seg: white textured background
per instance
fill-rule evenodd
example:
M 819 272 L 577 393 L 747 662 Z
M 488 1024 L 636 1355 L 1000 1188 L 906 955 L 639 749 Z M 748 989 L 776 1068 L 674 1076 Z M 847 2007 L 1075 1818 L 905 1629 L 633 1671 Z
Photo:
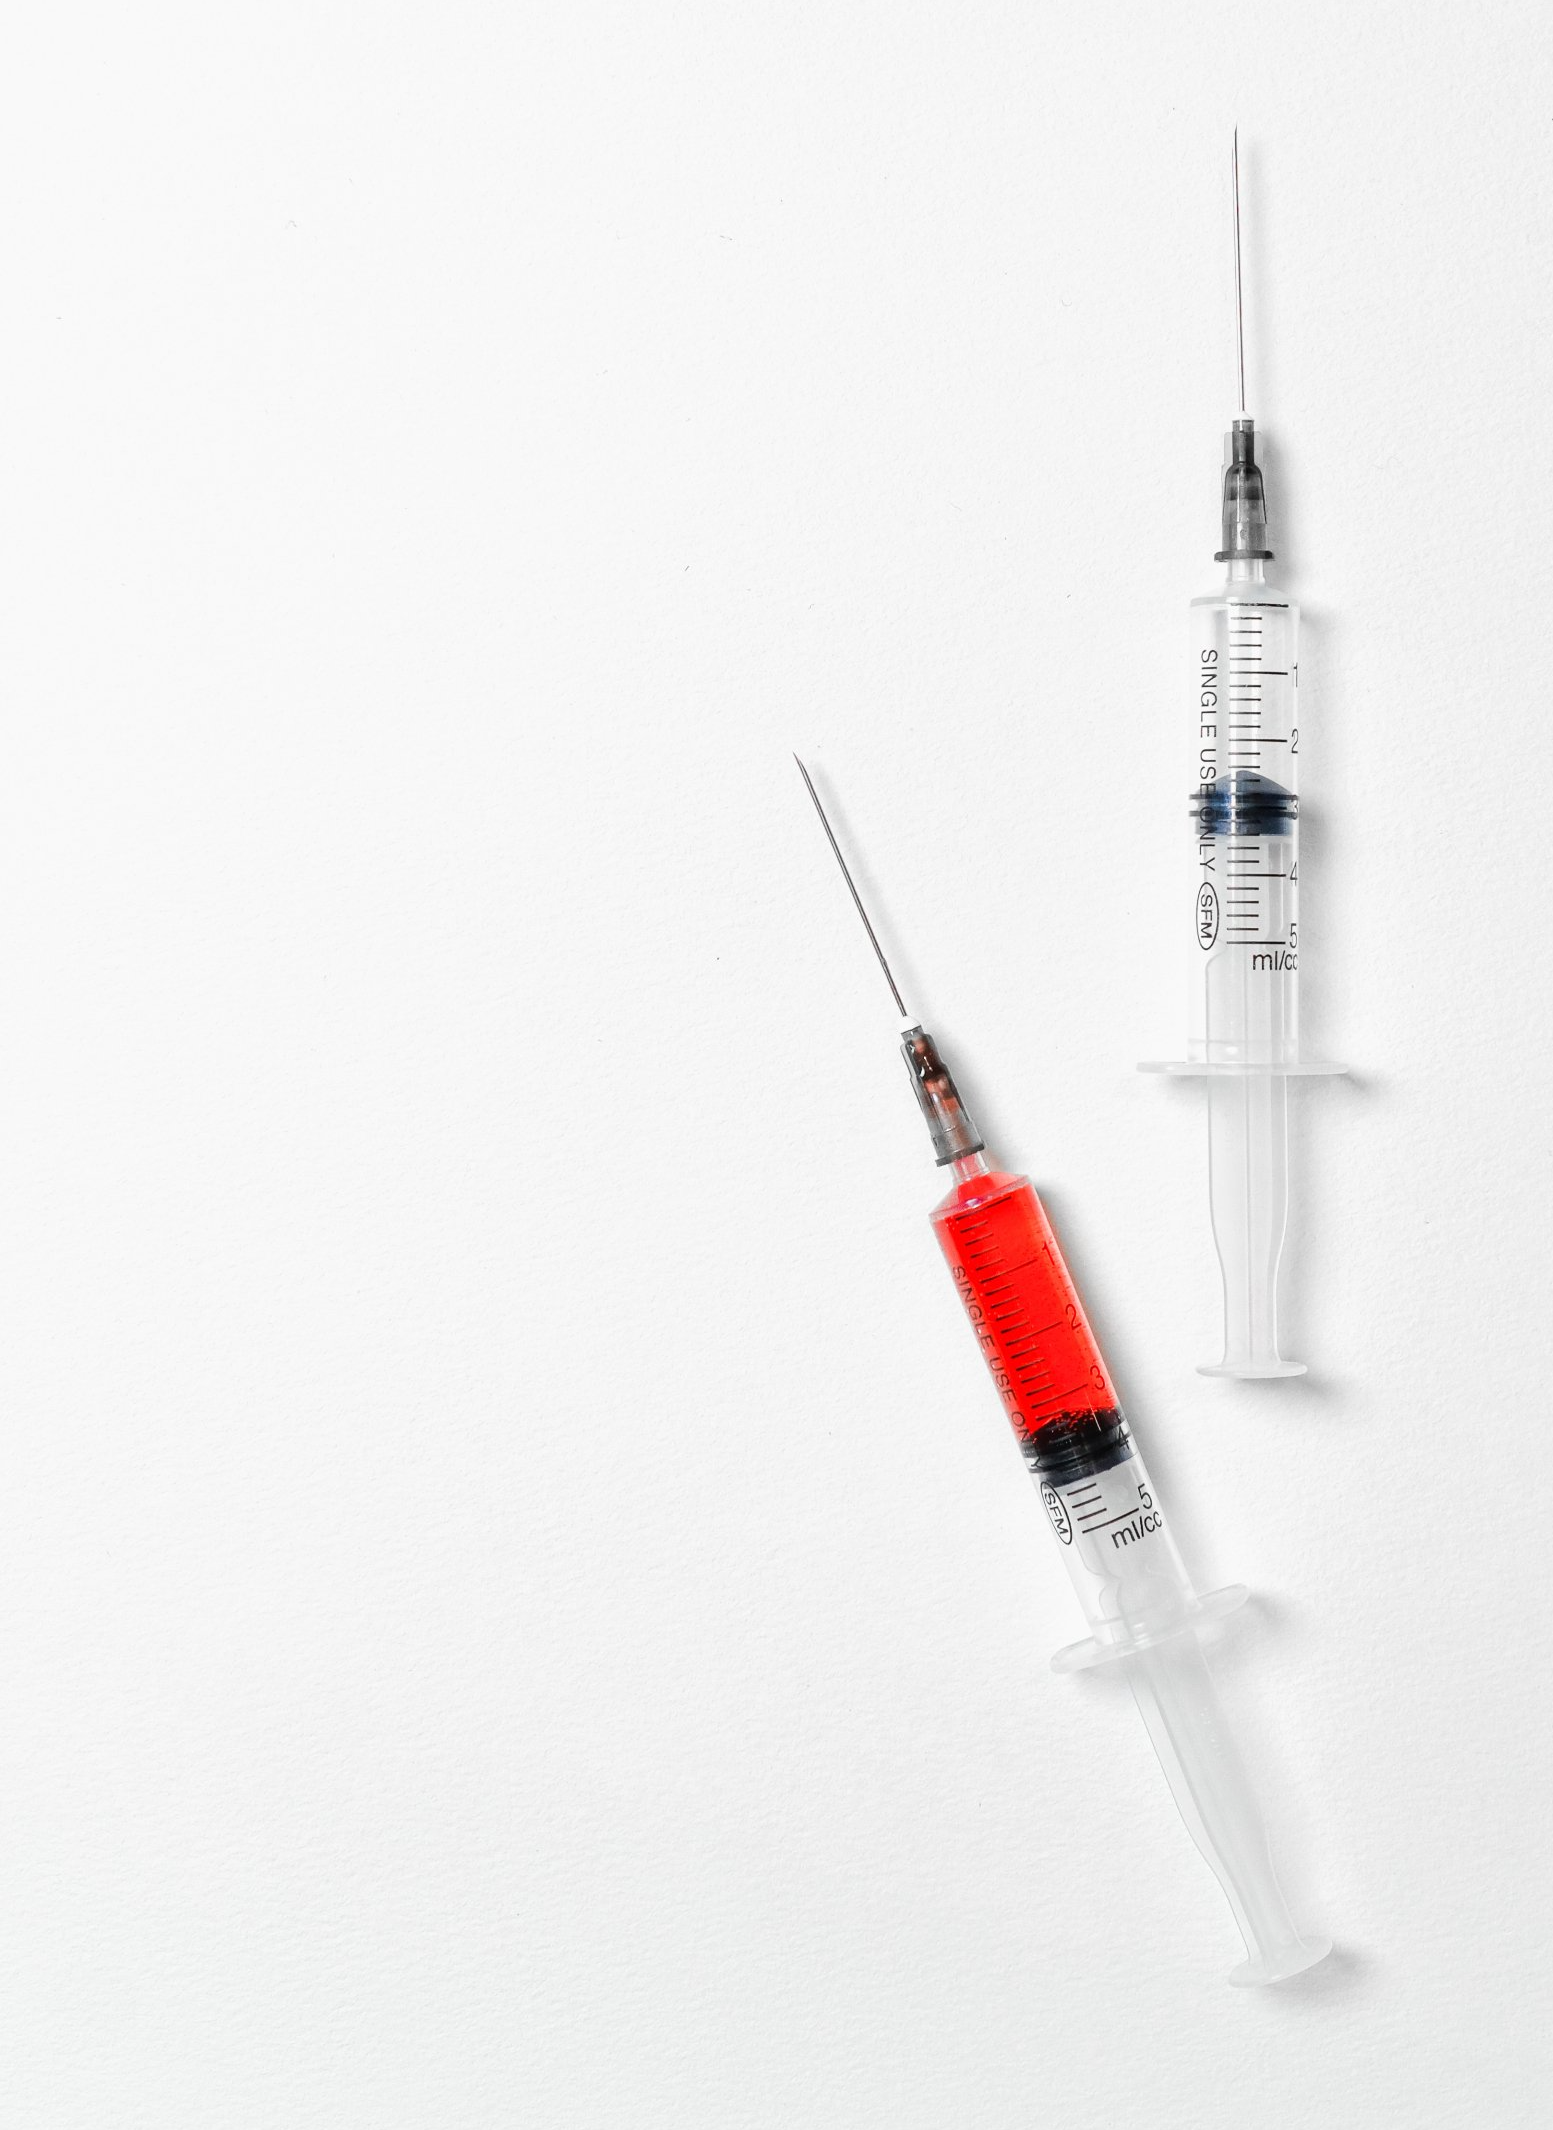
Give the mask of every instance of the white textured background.
M 24 2130 L 507 2130 L 1025 2130 L 1360 2130 L 1547 2122 L 1549 1838 L 1549 606 L 1553 525 L 1553 62 L 1540 6 L 179 6 L 18 15 L 0 81 L 0 976 L 7 1067 L 0 1158 L 0 2117 Z M 1340 1940 L 1330 1966 L 1280 1993 L 1228 1991 L 1238 1941 L 1123 1695 L 1046 1670 L 1078 1615 L 925 1223 L 937 1190 L 880 987 L 788 758 L 814 756 L 908 979 L 1004 1156 L 1044 1189 L 1195 1568 L 1261 1594 L 1218 1660 L 1299 1914 Z M 1133 1072 L 1180 1041 L 1185 601 L 1211 582 L 1221 438 L 1231 405 L 1226 143 L 1244 139 L 1250 364 L 1285 582 L 1302 601 L 1308 1032 L 1358 1077 L 1300 1091 L 1289 1331 L 1307 1382 L 1241 1389 L 1194 1376 L 1218 1329 L 1200 1095 Z

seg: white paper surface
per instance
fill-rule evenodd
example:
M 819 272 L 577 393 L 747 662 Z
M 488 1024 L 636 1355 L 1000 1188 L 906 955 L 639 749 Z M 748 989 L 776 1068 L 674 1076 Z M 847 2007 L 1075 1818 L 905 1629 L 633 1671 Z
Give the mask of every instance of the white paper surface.
M 1548 2078 L 1549 991 L 1544 933 L 1553 426 L 1553 64 L 1539 7 L 170 7 L 141 10 L 42 10 L 13 25 L 4 80 L 1 935 L 8 1071 L 0 1172 L 0 1930 L 9 2120 L 39 2130 L 112 2125 L 975 2130 L 1541 2124 Z M 1340 1954 L 1286 1992 L 1227 1990 L 1239 1944 L 1123 1693 L 1046 1670 L 1081 1624 L 925 1223 L 938 1180 L 895 1051 L 892 1011 L 790 763 L 797 746 L 824 780 L 890 951 L 1002 1158 L 1042 1189 L 1197 1577 L 1259 1593 L 1216 1659 L 1299 1916 Z M 1241 124 L 1250 374 L 1284 582 L 1301 601 L 1306 1032 L 1356 1076 L 1297 1089 L 1288 1326 L 1307 1381 L 1241 1389 L 1195 1376 L 1219 1330 L 1200 1093 L 1134 1073 L 1181 1043 L 1186 600 L 1212 582 L 1221 435 L 1233 410 L 1227 149 Z

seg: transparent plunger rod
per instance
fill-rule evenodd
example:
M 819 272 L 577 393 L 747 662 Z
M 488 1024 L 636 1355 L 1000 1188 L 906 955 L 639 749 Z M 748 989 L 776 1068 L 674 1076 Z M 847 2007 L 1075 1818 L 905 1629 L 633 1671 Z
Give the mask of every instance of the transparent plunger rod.
M 1222 1360 L 1208 1369 L 1236 1376 L 1264 1376 L 1298 1371 L 1302 1365 L 1280 1357 L 1277 1318 L 1277 1280 L 1287 1218 L 1287 1102 L 1285 1078 L 1271 1074 L 1208 1079 L 1210 1199 L 1212 1224 L 1223 1277 L 1225 1344 Z
M 1221 1884 L 1247 1948 L 1248 1959 L 1230 1973 L 1230 1982 L 1241 1987 L 1284 1981 L 1318 1963 L 1331 1949 L 1327 1938 L 1302 1935 L 1295 1924 L 1273 1869 L 1266 1828 L 1219 1702 L 1197 1636 L 1186 1633 L 1131 1658 L 1126 1665 L 1132 1692 L 1189 1834 Z

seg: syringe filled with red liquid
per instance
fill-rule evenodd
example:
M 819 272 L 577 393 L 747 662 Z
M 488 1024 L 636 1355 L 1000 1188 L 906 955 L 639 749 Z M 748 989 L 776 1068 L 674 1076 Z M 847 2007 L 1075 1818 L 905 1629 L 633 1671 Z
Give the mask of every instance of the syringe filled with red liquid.
M 1247 1958 L 1229 1977 L 1238 1986 L 1271 1983 L 1296 1975 L 1326 1957 L 1331 1941 L 1298 1933 L 1272 1869 L 1265 1827 L 1209 1676 L 1196 1630 L 1246 1598 L 1242 1585 L 1199 1596 L 1181 1560 L 1049 1221 L 1028 1178 L 995 1169 L 930 1034 L 911 1020 L 808 772 L 798 764 L 906 1027 L 900 1043 L 939 1163 L 952 1169 L 954 1187 L 932 1213 L 934 1230 L 1044 1506 L 1091 1631 L 1051 1660 L 1063 1672 L 1108 1662 L 1121 1663 L 1190 1834 L 1220 1881 L 1245 1941 Z

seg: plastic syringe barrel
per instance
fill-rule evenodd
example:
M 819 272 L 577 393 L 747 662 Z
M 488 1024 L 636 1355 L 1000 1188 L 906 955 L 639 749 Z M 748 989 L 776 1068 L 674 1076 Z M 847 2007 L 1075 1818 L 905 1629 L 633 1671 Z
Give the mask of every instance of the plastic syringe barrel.
M 1052 1659 L 1059 1671 L 1121 1661 L 1186 1825 L 1222 1885 L 1246 1942 L 1248 1959 L 1229 1978 L 1240 1985 L 1282 1980 L 1325 1956 L 1330 1943 L 1298 1934 L 1273 1873 L 1264 1825 L 1209 1679 L 1195 1631 L 1204 1620 L 1244 1600 L 1240 1586 L 1200 1598 L 1185 1569 L 1043 1208 L 1027 1178 L 992 1170 L 978 1155 L 956 1164 L 956 1187 L 932 1214 L 935 1232 L 1041 1498 L 1092 1633 Z
M 1094 1659 L 1142 1646 L 1195 1620 L 1200 1603 L 1172 1537 L 1049 1221 L 1028 1179 L 992 1170 L 970 1160 L 952 1193 L 933 1213 L 935 1231 L 1059 1543 L 1093 1638 Z M 1062 1669 L 1084 1660 L 1064 1655 Z
M 1205 1064 L 1281 1067 L 1298 1061 L 1298 607 L 1265 580 L 1261 562 L 1232 564 L 1229 583 L 1191 605 L 1193 714 L 1190 761 L 1190 813 L 1194 848 L 1189 921 L 1193 972 L 1189 994 L 1188 1058 Z

